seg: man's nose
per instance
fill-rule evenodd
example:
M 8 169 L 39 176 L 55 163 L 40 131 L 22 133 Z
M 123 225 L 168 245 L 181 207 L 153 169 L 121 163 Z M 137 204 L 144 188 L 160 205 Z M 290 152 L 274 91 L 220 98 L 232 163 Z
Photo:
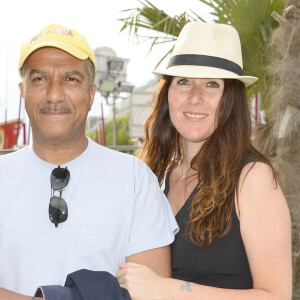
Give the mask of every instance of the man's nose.
M 63 83 L 57 80 L 54 80 L 50 82 L 49 83 L 47 95 L 47 100 L 51 102 L 54 102 L 63 101 L 65 97 L 65 95 L 63 87 Z

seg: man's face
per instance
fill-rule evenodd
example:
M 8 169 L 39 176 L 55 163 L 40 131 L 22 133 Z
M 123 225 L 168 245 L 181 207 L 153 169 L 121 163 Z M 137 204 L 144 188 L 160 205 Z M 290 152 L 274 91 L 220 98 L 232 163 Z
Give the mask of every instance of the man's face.
M 78 59 L 64 51 L 51 47 L 46 47 L 37 50 L 28 57 L 24 66 L 23 78 L 23 82 L 19 85 L 22 95 L 25 100 L 25 107 L 31 123 L 33 135 L 35 141 L 51 141 L 49 140 L 73 141 L 81 137 L 85 134 L 85 127 L 87 114 L 91 108 L 96 90 L 95 84 L 90 90 L 88 67 L 88 60 L 83 61 Z

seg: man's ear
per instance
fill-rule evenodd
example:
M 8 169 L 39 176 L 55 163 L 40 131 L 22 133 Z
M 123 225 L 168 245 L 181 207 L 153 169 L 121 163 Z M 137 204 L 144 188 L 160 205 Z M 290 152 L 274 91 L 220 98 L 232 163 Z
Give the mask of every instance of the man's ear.
M 24 82 L 20 82 L 19 84 L 19 88 L 22 96 L 24 100 L 25 99 L 24 94 L 25 96 L 25 89 L 23 83 Z
M 90 96 L 90 110 L 92 106 L 94 101 L 96 90 L 97 92 L 97 87 L 94 83 L 91 89 Z

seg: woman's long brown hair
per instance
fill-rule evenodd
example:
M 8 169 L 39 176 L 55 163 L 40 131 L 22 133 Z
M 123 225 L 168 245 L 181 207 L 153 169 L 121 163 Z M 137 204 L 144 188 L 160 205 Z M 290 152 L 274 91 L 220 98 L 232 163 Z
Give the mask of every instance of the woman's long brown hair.
M 251 119 L 245 86 L 242 82 L 232 79 L 225 79 L 224 91 L 218 109 L 218 118 L 215 131 L 204 143 L 196 156 L 192 159 L 190 167 L 197 171 L 198 181 L 202 186 L 192 200 L 190 208 L 190 219 L 188 226 L 187 234 L 190 240 L 197 245 L 209 246 L 213 238 L 223 236 L 228 233 L 231 226 L 231 215 L 234 204 L 232 197 L 234 190 L 238 191 L 238 183 L 242 164 L 246 158 L 250 157 L 267 164 L 273 169 L 267 158 L 253 147 L 251 143 Z M 167 95 L 173 77 L 165 76 L 158 84 L 153 109 L 145 123 L 145 138 L 138 156 L 145 161 L 156 175 L 161 185 L 167 170 L 170 170 L 181 162 L 182 156 L 180 137 L 170 120 Z

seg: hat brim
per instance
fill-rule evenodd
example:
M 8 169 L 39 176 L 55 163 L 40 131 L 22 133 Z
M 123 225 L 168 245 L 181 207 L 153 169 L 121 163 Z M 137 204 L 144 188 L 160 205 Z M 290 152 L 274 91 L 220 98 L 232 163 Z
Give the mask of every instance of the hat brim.
M 190 78 L 209 78 L 232 79 L 236 79 L 243 82 L 245 86 L 249 86 L 258 80 L 258 78 L 253 76 L 239 76 L 238 74 L 222 69 L 211 67 L 202 66 L 184 65 L 176 65 L 178 66 L 173 66 L 163 70 L 156 69 L 152 73 L 161 78 L 165 75 L 172 76 L 176 76 Z
M 41 48 L 48 47 L 54 47 L 62 50 L 81 60 L 86 60 L 89 56 L 89 54 L 76 46 L 62 42 L 63 41 L 46 41 L 38 44 L 34 47 L 25 55 L 21 61 L 19 61 L 19 72 L 20 72 L 23 65 L 27 58 L 35 51 Z

